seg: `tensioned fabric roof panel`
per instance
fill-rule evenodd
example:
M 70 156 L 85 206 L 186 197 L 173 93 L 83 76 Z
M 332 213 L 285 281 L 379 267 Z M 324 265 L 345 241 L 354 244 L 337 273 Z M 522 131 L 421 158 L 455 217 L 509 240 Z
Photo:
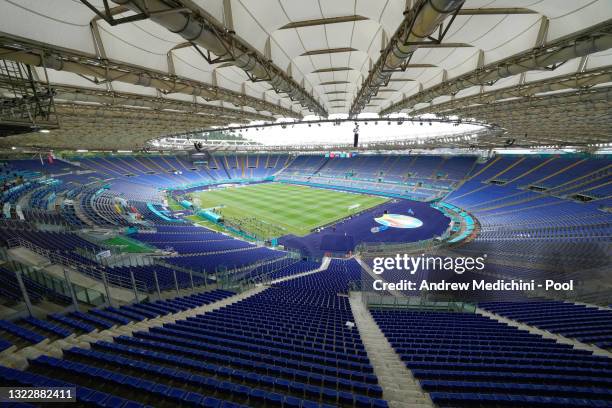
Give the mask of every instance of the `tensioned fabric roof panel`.
M 305 90 L 330 113 L 347 113 L 381 52 L 404 18 L 406 0 L 173 0 L 172 4 L 185 7 L 212 18 L 258 54 L 262 55 Z M 151 19 L 147 19 L 111 26 L 78 0 L 0 0 L 0 31 L 12 39 L 20 38 L 74 53 L 126 64 L 148 70 L 227 89 L 237 95 L 243 94 L 275 105 L 267 109 L 259 108 L 260 114 L 268 114 L 277 106 L 292 110 L 295 115 L 308 115 L 312 112 L 284 92 L 276 92 L 268 81 L 253 82 L 244 70 L 228 62 L 211 64 L 202 57 L 207 51 L 201 47 L 197 50 L 182 37 Z M 536 41 L 550 42 L 609 20 L 612 15 L 612 0 L 466 0 L 450 26 L 440 46 L 423 46 L 414 52 L 406 69 L 392 73 L 390 84 L 381 87 L 362 111 L 377 113 L 390 106 L 446 81 L 517 54 L 523 53 L 541 45 Z M 605 50 L 582 59 L 576 58 L 550 70 L 531 71 L 499 80 L 492 84 L 478 85 L 460 90 L 455 96 L 445 95 L 434 97 L 434 104 L 493 90 L 611 65 L 612 52 Z M 92 76 L 50 69 L 47 74 L 51 83 L 137 94 L 149 97 L 161 95 L 158 89 L 115 80 L 106 82 Z M 194 100 L 201 104 L 255 112 L 255 108 L 201 95 Z M 193 95 L 163 91 L 163 98 L 186 101 L 193 100 Z M 398 110 L 408 113 L 427 106 L 427 102 Z M 122 8 L 114 17 L 134 16 L 135 12 Z M 103 11 L 103 0 L 88 0 L 99 9 Z M 99 33 L 101 45 L 95 43 L 95 30 Z M 40 79 L 44 77 L 43 69 L 37 68 Z M 275 113 L 271 120 L 284 115 Z

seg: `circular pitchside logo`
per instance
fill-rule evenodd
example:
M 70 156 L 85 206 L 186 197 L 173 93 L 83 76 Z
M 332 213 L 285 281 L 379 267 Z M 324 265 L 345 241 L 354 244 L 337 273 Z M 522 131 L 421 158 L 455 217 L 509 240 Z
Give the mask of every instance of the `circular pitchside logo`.
M 418 228 L 422 226 L 423 222 L 417 218 L 406 215 L 396 214 L 384 214 L 383 216 L 373 219 L 382 227 L 375 227 L 370 230 L 374 233 L 378 232 L 383 231 L 389 228 L 394 228 L 409 229 Z

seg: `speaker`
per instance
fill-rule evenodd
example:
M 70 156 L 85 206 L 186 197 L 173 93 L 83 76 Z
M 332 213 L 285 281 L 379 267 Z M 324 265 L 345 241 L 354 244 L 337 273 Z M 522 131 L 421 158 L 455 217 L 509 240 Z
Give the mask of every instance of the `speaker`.
M 358 147 L 358 145 L 359 133 L 355 132 L 354 134 L 354 138 L 353 147 Z

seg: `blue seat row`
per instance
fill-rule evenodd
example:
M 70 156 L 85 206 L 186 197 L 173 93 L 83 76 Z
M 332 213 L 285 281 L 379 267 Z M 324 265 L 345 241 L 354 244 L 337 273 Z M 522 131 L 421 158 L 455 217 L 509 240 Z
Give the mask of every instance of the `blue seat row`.
M 182 355 L 185 360 L 199 359 L 212 362 L 199 367 L 203 370 L 214 374 L 220 369 L 216 364 L 226 364 L 236 368 L 233 372 L 236 377 L 242 381 L 249 378 L 256 383 L 267 376 L 320 386 L 331 387 L 335 389 L 350 391 L 360 394 L 378 397 L 382 396 L 382 388 L 376 384 L 376 377 L 370 375 L 366 378 L 362 375 L 347 370 L 339 371 L 331 369 L 326 370 L 322 367 L 307 367 L 291 365 L 291 361 L 286 361 L 284 366 L 283 362 L 272 359 L 252 358 L 244 358 L 249 356 L 243 356 L 229 357 L 221 354 L 204 351 L 194 347 L 176 346 L 124 336 L 116 338 L 117 344 L 96 343 L 97 347 L 125 353 L 138 353 L 146 355 L 151 359 L 163 358 L 165 353 Z M 251 378 L 247 372 L 264 373 L 263 377 L 259 374 Z M 313 371 L 307 371 L 306 368 L 311 368 Z M 318 368 L 321 371 L 314 371 Z
M 143 404 L 89 388 L 76 385 L 72 383 L 50 378 L 42 375 L 25 372 L 6 367 L 0 366 L 0 382 L 5 386 L 20 386 L 43 387 L 76 387 L 76 400 L 81 403 L 90 406 L 109 408 L 151 408 Z M 3 403 L 3 406 L 9 407 L 12 406 L 23 408 L 31 406 L 30 404 L 20 403 L 11 404 Z
M 71 317 L 57 313 L 53 313 L 46 316 L 50 319 L 82 331 L 88 333 L 96 330 L 96 327 L 90 324 L 85 323 L 81 321 Z
M 475 313 L 424 312 L 400 310 L 383 310 L 373 309 L 371 313 L 378 325 L 425 391 L 430 393 L 433 402 L 442 407 L 504 406 L 529 407 L 590 407 L 609 406 L 612 402 L 612 359 L 605 356 L 596 356 L 586 350 L 575 350 L 571 345 L 558 343 Z
M 443 407 L 449 406 L 450 407 L 463 406 L 467 407 L 493 405 L 498 406 L 531 407 L 562 408 L 606 408 L 610 406 L 609 401 L 601 400 L 544 396 L 501 394 L 473 393 L 449 393 L 435 392 L 430 394 L 432 401 L 437 404 Z
M 50 332 L 60 337 L 64 338 L 70 336 L 73 332 L 50 322 L 45 320 L 41 320 L 30 316 L 23 319 L 26 323 L 32 324 L 31 325 Z
M 587 398 L 596 398 L 606 400 L 612 400 L 612 389 L 601 387 L 590 387 L 544 384 L 529 384 L 498 382 L 480 382 L 456 381 L 421 380 L 420 385 L 423 389 L 429 392 L 496 392 L 508 394 L 535 394 L 561 397 L 567 395 L 572 397 Z
M 4 320 L 0 320 L 0 329 L 34 344 L 36 344 L 48 338 L 44 336 L 22 327 L 14 323 Z

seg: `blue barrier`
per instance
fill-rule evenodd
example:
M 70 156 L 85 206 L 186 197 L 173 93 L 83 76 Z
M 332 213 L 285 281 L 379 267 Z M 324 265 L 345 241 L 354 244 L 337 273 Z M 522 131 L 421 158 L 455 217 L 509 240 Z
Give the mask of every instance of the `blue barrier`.
M 323 184 L 306 182 L 292 180 L 286 179 L 280 179 L 275 181 L 287 184 L 294 184 L 339 191 L 353 192 L 363 194 L 373 195 L 394 198 L 408 199 L 416 201 L 424 201 L 418 197 L 413 196 L 408 194 L 402 194 L 378 191 L 358 188 L 341 186 L 332 186 Z
M 466 225 L 466 229 L 462 233 L 448 241 L 450 243 L 456 243 L 461 241 L 465 239 L 470 236 L 473 232 L 475 228 L 475 224 L 474 220 L 470 215 L 460 208 L 448 203 L 440 202 L 436 203 L 436 207 L 440 207 L 443 211 L 443 212 L 448 213 L 444 210 L 450 210 L 457 214 L 462 218 Z M 452 231 L 455 232 L 459 231 L 459 228 L 453 226 Z M 455 220 L 456 217 L 450 217 Z
M 223 184 L 241 184 L 258 182 L 273 181 L 275 177 L 271 176 L 262 178 L 244 179 L 219 179 L 212 181 L 206 181 L 191 183 L 182 184 L 177 186 L 164 188 L 163 190 L 172 191 L 179 191 L 195 189 L 195 188 L 211 186 Z
M 156 209 L 154 205 L 151 203 L 147 203 L 147 208 L 160 218 L 166 221 L 173 222 L 184 222 L 182 221 L 183 220 L 170 218 L 167 216 L 162 212 Z
M 204 219 L 217 223 L 221 222 L 223 218 L 222 217 L 222 216 L 213 212 L 209 210 L 201 210 L 197 212 L 197 215 Z

